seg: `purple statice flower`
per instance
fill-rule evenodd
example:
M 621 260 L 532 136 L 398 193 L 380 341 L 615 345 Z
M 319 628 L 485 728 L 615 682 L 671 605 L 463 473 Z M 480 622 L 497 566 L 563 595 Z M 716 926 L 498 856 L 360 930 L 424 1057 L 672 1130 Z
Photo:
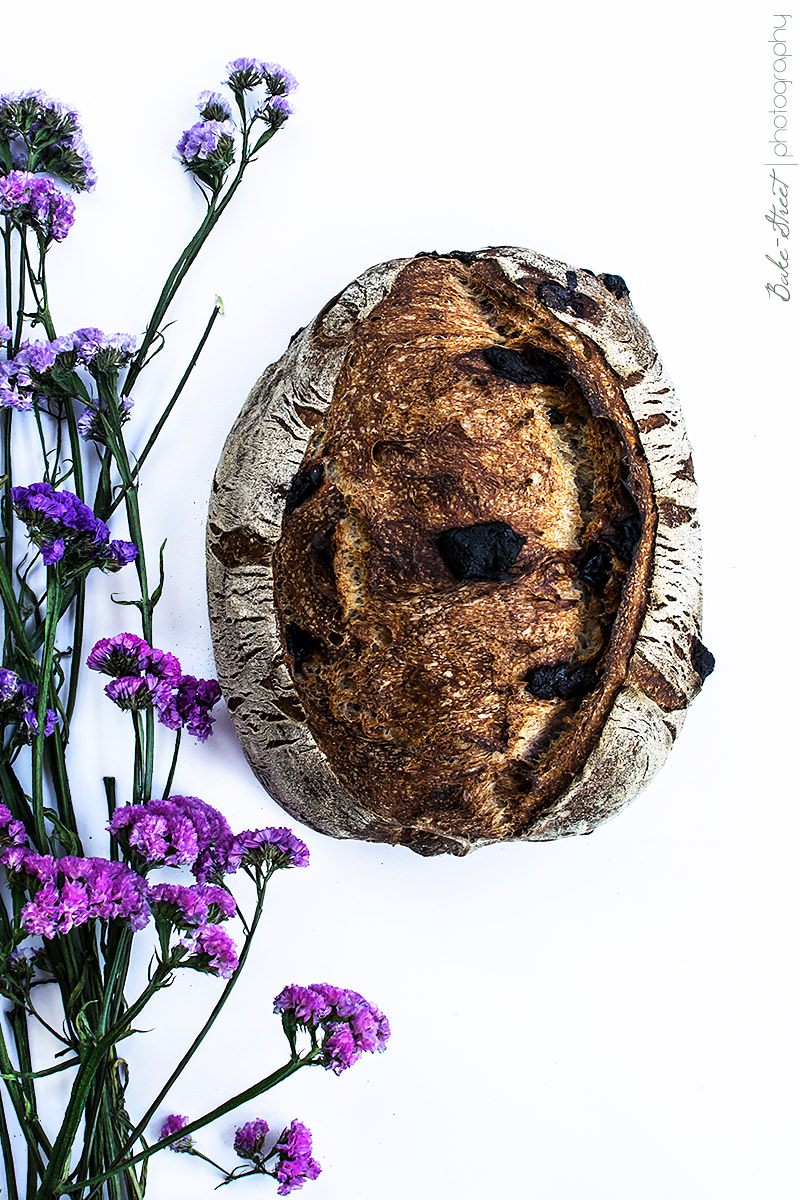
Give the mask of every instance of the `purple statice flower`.
M 278 1164 L 273 1174 L 278 1183 L 277 1194 L 283 1196 L 287 1195 L 303 1186 L 307 1180 L 315 1180 L 321 1172 L 320 1164 L 312 1157 L 312 1139 L 310 1130 L 296 1118 L 288 1128 L 282 1132 L 275 1146 L 278 1158 Z
M 107 570 L 118 570 L 136 560 L 138 556 L 138 550 L 134 543 L 127 541 L 114 539 L 109 541 L 105 566 Z
M 234 837 L 230 858 L 239 865 L 243 863 L 254 865 L 265 863 L 275 868 L 290 867 L 307 867 L 309 862 L 309 848 L 286 827 L 272 828 L 268 827 L 260 830 L 245 830 Z
M 145 804 L 116 808 L 107 827 L 129 851 L 134 852 L 150 866 L 175 866 L 188 865 L 198 882 L 205 883 L 212 876 L 236 869 L 228 865 L 233 836 L 227 821 L 219 812 L 195 797 L 174 796 L 167 800 L 153 800 Z
M 141 637 L 131 633 L 125 632 L 110 638 L 101 638 L 92 649 L 85 663 L 91 669 L 116 677 L 131 675 L 148 670 L 150 647 Z
M 47 241 L 63 241 L 74 223 L 75 205 L 71 198 L 64 194 L 54 181 L 23 170 L 15 170 L 0 178 L 0 211 L 19 227 L 31 227 Z
M 201 742 L 205 741 L 211 734 L 214 719 L 211 714 L 211 709 L 221 698 L 221 690 L 216 680 L 199 679 L 189 675 L 181 675 L 177 683 L 177 690 L 167 706 L 160 711 L 159 718 L 164 725 L 173 730 L 184 728 Z
M 184 1128 L 188 1122 L 188 1117 L 178 1114 L 171 1114 L 165 1120 L 162 1125 L 159 1136 L 159 1140 L 164 1140 Z M 171 1141 L 169 1150 L 179 1153 L 191 1152 L 194 1145 L 191 1134 Z
M 13 337 L 12 331 L 9 326 L 3 323 L 0 323 L 0 342 L 5 343 L 11 341 Z
M 297 81 L 289 71 L 277 63 L 261 63 L 261 72 L 268 92 L 275 97 L 283 96 L 296 90 L 297 86 Z
M 107 439 L 107 433 L 101 416 L 109 411 L 104 401 L 99 401 L 86 407 L 77 422 L 78 431 L 85 440 L 92 440 L 104 445 Z M 125 397 L 119 401 L 118 408 L 119 422 L 121 426 L 126 423 L 133 405 L 132 399 Z
M 95 919 L 105 920 L 120 919 L 128 921 L 134 931 L 143 928 L 150 918 L 146 884 L 142 877 L 122 863 L 100 858 L 82 858 L 75 856 L 65 856 L 59 859 L 29 854 L 15 867 L 33 881 L 31 899 L 21 910 L 21 921 L 28 933 L 50 938 Z
M 204 121 L 214 121 L 221 122 L 232 121 L 233 115 L 229 101 L 220 93 L 208 90 L 204 90 L 199 96 L 196 106 L 200 113 L 201 117 Z
M 259 59 L 243 57 L 233 60 L 226 65 L 227 78 L 223 82 L 235 92 L 243 92 L 257 87 L 264 80 L 264 63 Z
M 147 889 L 150 906 L 155 916 L 165 919 L 176 925 L 188 928 L 217 923 L 235 915 L 236 905 L 234 898 L 227 890 L 216 885 L 199 884 L 189 887 L 161 882 Z
M 105 693 L 121 710 L 140 711 L 155 707 L 160 710 L 162 706 L 168 703 L 171 696 L 171 690 L 168 683 L 152 674 L 147 673 L 143 676 L 123 676 L 113 679 L 104 688 Z
M 0 708 L 2 712 L 3 720 L 7 721 L 9 717 L 17 723 L 20 730 L 28 739 L 38 733 L 37 707 L 38 689 L 36 685 L 29 681 L 22 679 L 14 672 L 4 668 L 0 672 Z M 49 737 L 54 731 L 57 724 L 57 714 L 49 708 L 45 710 L 44 736 Z
M 12 848 L 27 846 L 27 840 L 24 826 L 22 822 L 14 818 L 7 806 L 0 802 L 0 851 L 4 852 Z
M 256 1161 L 264 1161 L 264 1149 L 266 1137 L 269 1132 L 269 1124 L 264 1120 L 259 1118 L 244 1124 L 236 1130 L 233 1143 L 234 1150 L 239 1157 Z
M 30 540 L 41 548 L 46 562 L 52 563 L 67 558 L 69 568 L 80 573 L 98 565 L 104 571 L 117 571 L 121 565 L 121 553 L 117 550 L 112 554 L 109 549 L 110 532 L 104 522 L 95 516 L 91 509 L 72 493 L 65 490 L 57 492 L 47 481 L 10 489 L 15 512 L 28 528 Z M 132 543 L 124 543 L 132 548 L 129 553 L 135 556 L 136 550 Z
M 227 165 L 232 161 L 233 143 L 235 127 L 231 121 L 204 120 L 197 123 L 183 133 L 176 147 L 176 157 L 187 168 L 214 157 Z
M 357 992 L 347 989 L 341 989 L 328 984 L 314 984 L 307 987 L 289 985 L 275 998 L 274 1011 L 281 1014 L 287 1034 L 291 1032 L 293 1024 L 309 1029 L 318 1029 L 323 1033 L 321 1063 L 338 1075 L 355 1063 L 364 1052 L 383 1052 L 390 1036 L 389 1024 L 384 1014 Z
M 209 924 L 200 927 L 179 939 L 179 944 L 189 951 L 189 956 L 182 961 L 182 965 L 223 978 L 231 978 L 239 964 L 238 956 L 235 944 L 226 931 L 216 924 Z
M 31 171 L 45 172 L 60 178 L 76 191 L 90 190 L 95 186 L 96 178 L 91 159 L 85 144 L 77 113 L 60 102 L 47 96 L 40 90 L 0 95 L 0 133 L 8 139 L 12 160 L 16 165 L 24 165 Z

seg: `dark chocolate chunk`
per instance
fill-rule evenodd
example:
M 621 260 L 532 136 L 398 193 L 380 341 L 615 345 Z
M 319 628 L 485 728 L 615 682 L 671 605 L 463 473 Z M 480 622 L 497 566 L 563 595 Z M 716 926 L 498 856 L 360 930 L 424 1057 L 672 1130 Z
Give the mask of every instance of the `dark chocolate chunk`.
M 484 356 L 497 374 L 513 382 L 525 384 L 537 383 L 557 387 L 563 386 L 568 376 L 565 364 L 555 355 L 531 346 L 518 350 L 495 346 L 484 349 Z
M 292 622 L 286 625 L 285 636 L 287 650 L 293 661 L 295 670 L 300 671 L 304 664 L 315 652 L 318 644 L 313 636 L 296 623 Z
M 712 673 L 715 667 L 715 657 L 702 642 L 698 638 L 693 638 L 690 652 L 691 662 L 693 667 L 702 682 Z
M 566 270 L 566 285 L 571 290 L 575 290 L 577 287 L 577 273 L 571 269 Z
M 598 682 L 596 672 L 593 666 L 589 664 L 570 665 L 569 661 L 555 664 L 533 668 L 525 674 L 526 689 L 532 696 L 547 700 L 559 699 L 566 700 L 581 698 L 594 688 Z
M 447 567 L 460 580 L 483 580 L 498 581 L 508 578 L 507 572 L 515 561 L 526 539 L 517 533 L 506 522 L 494 521 L 443 531 L 436 539 L 438 549 Z
M 637 513 L 614 523 L 614 533 L 603 535 L 603 540 L 613 546 L 619 558 L 625 562 L 631 562 L 642 531 L 642 523 L 640 515 Z
M 566 417 L 564 413 L 558 408 L 551 407 L 547 409 L 547 416 L 550 426 L 558 426 L 565 423 Z
M 588 295 L 560 284 L 555 281 L 543 281 L 537 289 L 537 297 L 552 310 L 560 312 L 570 312 L 581 318 L 592 319 L 598 311 L 598 304 Z
M 621 299 L 629 294 L 629 290 L 623 278 L 618 275 L 606 274 L 602 274 L 598 277 L 610 293 L 611 292 L 617 299 Z
M 287 493 L 283 515 L 288 516 L 308 500 L 324 481 L 324 464 L 320 461 L 299 471 L 292 480 Z
M 599 592 L 604 590 L 611 572 L 612 561 L 610 552 L 607 547 L 599 542 L 593 542 L 588 544 L 578 557 L 577 562 L 578 577 L 590 587 Z

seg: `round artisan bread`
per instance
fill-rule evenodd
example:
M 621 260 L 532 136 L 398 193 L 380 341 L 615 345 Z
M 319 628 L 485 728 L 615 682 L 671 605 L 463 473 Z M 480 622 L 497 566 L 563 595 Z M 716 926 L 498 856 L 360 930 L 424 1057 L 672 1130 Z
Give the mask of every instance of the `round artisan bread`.
M 661 766 L 714 659 L 700 642 L 700 550 L 692 460 L 676 396 L 621 278 L 568 267 L 527 250 L 502 246 L 474 253 L 422 254 L 373 267 L 333 299 L 256 383 L 227 440 L 214 481 L 208 524 L 209 606 L 219 678 L 244 752 L 263 785 L 290 814 L 327 834 L 407 845 L 421 854 L 456 853 L 503 839 L 543 840 L 590 831 L 633 798 Z

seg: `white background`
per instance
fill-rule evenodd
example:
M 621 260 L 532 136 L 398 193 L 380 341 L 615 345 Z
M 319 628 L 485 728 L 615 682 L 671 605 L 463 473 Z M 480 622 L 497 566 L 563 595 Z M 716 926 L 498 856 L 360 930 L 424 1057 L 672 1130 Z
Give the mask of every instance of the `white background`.
M 705 638 L 718 662 L 664 771 L 631 808 L 590 838 L 484 849 L 466 859 L 420 859 L 407 850 L 330 840 L 295 826 L 311 847 L 312 866 L 274 881 L 268 923 L 226 1020 L 164 1109 L 196 1116 L 281 1063 L 284 1043 L 271 999 L 285 983 L 325 980 L 357 989 L 386 1009 L 395 1031 L 388 1051 L 341 1076 L 309 1071 L 198 1137 L 202 1150 L 229 1162 L 235 1124 L 262 1115 L 277 1130 L 297 1116 L 311 1127 L 324 1174 L 303 1193 L 316 1200 L 535 1198 L 539 1200 L 776 1200 L 797 1195 L 797 790 L 795 778 L 796 533 L 788 527 L 796 490 L 797 305 L 768 298 L 770 178 L 772 12 L 766 4 L 684 3 L 458 4 L 450 0 L 155 3 L 120 6 L 77 0 L 4 12 L 2 90 L 39 87 L 80 109 L 100 179 L 96 193 L 80 198 L 74 231 L 51 255 L 53 309 L 60 333 L 84 324 L 140 332 L 167 271 L 201 215 L 201 203 L 171 154 L 200 90 L 219 86 L 227 60 L 244 54 L 283 62 L 300 80 L 295 116 L 264 153 L 188 281 L 166 351 L 141 380 L 131 441 L 139 444 L 181 372 L 219 292 L 227 309 L 145 473 L 143 495 L 151 560 L 166 536 L 168 583 L 156 618 L 157 640 L 195 674 L 213 674 L 204 585 L 204 520 L 211 477 L 225 437 L 254 379 L 331 296 L 372 263 L 418 251 L 514 244 L 624 278 L 681 394 L 700 484 L 706 579 Z M 234 827 L 283 823 L 285 816 L 254 782 L 224 713 L 210 743 L 188 746 L 174 788 L 223 808 Z M 88 677 L 71 765 L 87 830 L 102 826 L 102 773 L 128 787 L 129 726 Z M 138 1112 L 220 987 L 199 975 L 165 992 L 144 1024 L 153 1031 L 129 1043 L 132 1113 Z M 164 1153 L 151 1163 L 151 1200 L 211 1196 L 218 1177 L 202 1162 Z M 130 610 L 113 609 L 99 580 L 88 641 L 131 626 Z M 237 1184 L 241 1197 L 274 1194 L 270 1181 Z M 800 152 L 800 93 L 793 102 L 794 153 Z M 789 240 L 790 256 L 800 264 L 800 227 Z M 135 594 L 124 574 L 112 582 L 119 595 Z

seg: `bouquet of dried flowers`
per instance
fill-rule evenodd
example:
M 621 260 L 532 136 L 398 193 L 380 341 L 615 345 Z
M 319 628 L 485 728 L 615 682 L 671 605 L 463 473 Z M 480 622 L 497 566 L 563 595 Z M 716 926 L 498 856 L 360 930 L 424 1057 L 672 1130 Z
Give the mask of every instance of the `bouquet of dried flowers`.
M 195 1146 L 194 1132 L 260 1096 L 303 1067 L 316 1064 L 339 1074 L 366 1052 L 383 1051 L 390 1033 L 385 1016 L 358 993 L 324 984 L 285 987 L 274 1000 L 290 1048 L 287 1062 L 213 1110 L 192 1117 L 159 1111 L 239 980 L 261 918 L 267 884 L 277 871 L 308 865 L 308 849 L 288 828 L 270 828 L 233 832 L 223 814 L 199 798 L 174 794 L 173 785 L 183 733 L 203 743 L 211 734 L 219 685 L 184 672 L 176 656 L 154 645 L 154 613 L 164 587 L 164 547 L 159 551 L 157 584 L 142 527 L 139 499 L 142 469 L 194 367 L 222 307 L 217 301 L 191 360 L 140 448 L 129 450 L 125 431 L 139 377 L 165 342 L 165 317 L 188 271 L 255 158 L 289 118 L 295 80 L 281 66 L 246 57 L 228 64 L 223 92 L 203 91 L 198 102 L 200 120 L 181 136 L 175 154 L 204 196 L 204 218 L 169 274 L 142 335 L 105 334 L 95 327 L 57 333 L 47 285 L 47 255 L 68 235 L 76 212 L 71 193 L 92 189 L 96 178 L 76 113 L 38 91 L 0 96 L 0 205 L 5 275 L 5 321 L 0 324 L 0 420 L 2 435 L 0 582 L 4 619 L 0 696 L 0 862 L 0 991 L 9 1005 L 0 1029 L 0 1140 L 9 1200 L 105 1197 L 116 1200 L 144 1196 L 149 1158 L 164 1148 L 208 1158 Z M 113 776 L 102 780 L 108 811 L 108 856 L 86 855 L 86 818 L 70 787 L 70 741 L 83 663 L 108 679 L 104 694 L 131 720 L 131 802 L 121 804 Z M 167 1073 L 144 1113 L 129 1113 L 126 1098 L 130 1050 L 118 1051 L 150 1000 L 186 969 L 222 979 L 217 1001 L 184 1056 Z M 283 1196 L 319 1174 L 308 1129 L 296 1119 L 275 1136 L 261 1116 L 239 1126 L 232 1143 L 239 1165 L 215 1165 L 226 1184 L 253 1173 L 274 1177 Z M 83 634 L 87 584 L 119 571 L 135 573 L 138 599 L 120 601 L 137 609 L 142 632 L 110 633 L 85 653 Z M 15 481 L 15 447 L 32 433 L 41 453 L 41 478 Z M 42 1115 L 42 1091 L 60 1074 L 68 1095 L 56 1129 Z M 152 953 L 147 979 L 136 981 L 131 952 L 145 938 Z M 167 778 L 157 778 L 156 739 L 174 739 Z M 233 874 L 248 883 L 249 909 L 230 888 Z M 229 922 L 240 928 L 240 943 L 226 930 Z M 59 1020 L 51 1019 L 52 997 L 57 997 Z

